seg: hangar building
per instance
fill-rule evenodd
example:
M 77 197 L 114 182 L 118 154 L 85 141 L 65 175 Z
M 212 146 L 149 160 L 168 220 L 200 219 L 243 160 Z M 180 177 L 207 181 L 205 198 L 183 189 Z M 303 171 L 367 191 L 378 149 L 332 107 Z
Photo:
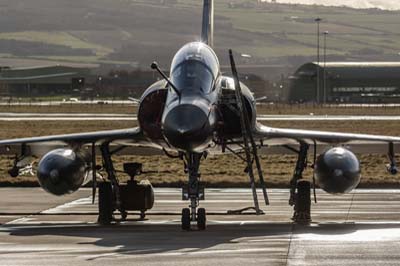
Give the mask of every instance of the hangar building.
M 56 65 L 56 66 L 35 67 L 27 68 L 14 68 L 4 67 L 0 68 L 0 90 L 2 95 L 25 96 L 55 95 L 60 94 L 67 94 L 76 89 L 80 89 L 91 75 L 90 69 Z
M 325 65 L 322 61 L 321 63 L 308 63 L 301 66 L 290 78 L 290 86 L 288 96 L 289 102 L 317 102 L 338 103 L 400 103 L 400 62 L 326 62 Z M 317 84 L 317 78 L 319 74 L 319 101 L 318 102 Z

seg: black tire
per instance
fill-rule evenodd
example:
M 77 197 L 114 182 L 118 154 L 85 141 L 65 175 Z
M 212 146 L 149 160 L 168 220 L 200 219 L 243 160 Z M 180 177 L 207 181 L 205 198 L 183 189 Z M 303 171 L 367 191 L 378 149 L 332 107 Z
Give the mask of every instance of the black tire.
M 206 228 L 206 210 L 203 208 L 199 208 L 197 212 L 197 225 L 199 230 L 205 230 Z
M 302 180 L 303 181 L 299 181 L 297 185 L 298 195 L 298 200 L 297 204 L 298 206 L 298 211 L 305 211 L 309 212 L 311 207 L 311 186 L 310 182 Z
M 183 209 L 182 210 L 182 215 L 181 222 L 182 230 L 183 230 L 187 231 L 190 230 L 191 224 L 190 210 L 189 208 L 185 208 Z
M 123 210 L 122 212 L 121 210 L 121 221 L 126 221 L 128 215 L 127 211 Z
M 141 211 L 140 214 L 140 219 L 143 220 L 145 219 L 146 215 L 145 211 Z
M 111 183 L 107 182 L 102 182 L 98 184 L 99 191 L 98 208 L 99 210 L 98 223 L 102 225 L 110 225 L 113 220 L 113 199 L 112 188 Z
M 15 178 L 19 176 L 19 171 L 18 167 L 15 167 L 15 166 L 9 170 L 8 173 L 11 177 Z

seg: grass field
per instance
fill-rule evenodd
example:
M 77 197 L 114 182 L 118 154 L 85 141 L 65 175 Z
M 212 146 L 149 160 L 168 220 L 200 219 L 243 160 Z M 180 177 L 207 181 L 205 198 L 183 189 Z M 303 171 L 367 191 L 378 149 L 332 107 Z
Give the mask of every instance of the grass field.
M 263 34 L 270 34 L 270 42 L 265 44 L 264 47 L 260 46 L 256 48 L 261 52 L 260 48 L 265 48 L 262 54 L 297 55 L 307 55 L 316 53 L 309 48 L 315 47 L 316 39 L 315 32 L 316 28 L 312 18 L 319 17 L 323 18 L 320 31 L 329 31 L 327 53 L 333 55 L 351 54 L 352 52 L 366 48 L 375 50 L 380 53 L 398 54 L 398 50 L 399 36 L 398 38 L 399 30 L 397 26 L 398 15 L 394 13 L 383 12 L 368 10 L 360 10 L 332 7 L 309 6 L 293 5 L 270 5 L 262 9 L 227 9 L 220 5 L 220 9 L 217 13 L 229 18 L 235 28 L 245 31 Z M 280 42 L 273 44 L 272 40 L 281 40 Z M 295 46 L 295 49 L 287 49 L 291 46 Z M 267 51 L 269 47 L 272 51 Z
M 264 104 L 260 105 L 257 105 L 257 114 L 282 115 L 290 114 L 295 115 L 308 115 L 312 114 L 317 115 L 400 115 L 400 107 L 340 107 L 336 105 L 326 106 L 320 106 L 309 104 L 296 105 L 278 104 Z M 31 113 L 106 113 L 135 114 L 137 111 L 137 106 L 132 105 L 112 104 L 67 104 L 69 103 L 58 105 L 42 106 L 30 105 L 25 103 L 20 105 L 0 105 L 0 112 Z
M 122 164 L 126 162 L 138 162 L 143 163 L 143 167 L 144 173 L 138 179 L 147 179 L 155 186 L 181 187 L 187 181 L 187 177 L 183 170 L 183 162 L 179 160 L 167 158 L 166 156 L 119 156 L 114 159 L 116 168 L 122 170 Z M 249 179 L 246 173 L 244 173 L 245 166 L 244 162 L 231 155 L 215 156 L 211 156 L 202 162 L 200 170 L 202 175 L 202 181 L 206 183 L 208 187 L 249 187 Z M 362 181 L 359 187 L 399 188 L 399 184 L 398 176 L 393 176 L 387 173 L 385 166 L 387 159 L 385 155 L 359 155 L 362 167 Z M 268 187 L 289 187 L 289 182 L 292 176 L 296 162 L 296 156 L 290 155 L 261 155 L 261 162 L 266 181 Z M 38 186 L 37 179 L 35 176 L 26 176 L 15 178 L 8 177 L 7 170 L 11 168 L 12 159 L 2 156 L 0 160 L 0 186 Z M 304 173 L 304 178 L 312 180 L 312 170 L 309 166 Z M 119 173 L 118 175 L 121 181 L 129 179 L 125 174 Z M 100 163 L 100 157 L 97 162 Z
M 31 55 L 11 55 L 5 52 L 0 57 L 20 59 L 35 59 L 83 63 L 96 63 L 129 64 L 136 61 L 145 67 L 156 58 L 166 64 L 178 48 L 186 42 L 196 40 L 200 31 L 201 1 L 180 0 L 175 4 L 161 5 L 159 1 L 150 1 L 136 0 L 96 1 L 90 0 L 61 2 L 56 5 L 51 0 L 43 0 L 40 5 L 26 1 L 24 9 L 18 8 L 18 3 L 10 1 L 2 6 L 3 13 L 0 19 L 0 40 L 27 41 L 67 46 L 74 49 L 91 49 L 96 56 L 81 57 L 60 55 L 45 56 Z M 359 60 L 395 60 L 399 53 L 400 31 L 398 24 L 399 12 L 393 12 L 374 10 L 359 10 L 350 8 L 277 4 L 255 5 L 256 1 L 234 0 L 216 0 L 216 36 L 215 40 L 216 48 L 223 62 L 227 62 L 225 54 L 228 48 L 233 48 L 236 52 L 251 54 L 255 61 L 266 61 L 277 60 L 287 64 L 287 57 L 304 57 L 309 61 L 316 52 L 316 26 L 313 19 L 318 16 L 322 17 L 321 31 L 329 31 L 327 46 L 328 58 Z M 234 8 L 228 7 L 233 2 Z
M 132 105 L 110 104 L 72 104 L 50 105 L 39 106 L 35 105 L 30 105 L 25 103 L 20 105 L 0 105 L 0 112 L 23 113 L 88 113 L 125 114 L 134 114 L 137 110 L 137 106 Z
M 35 121 L 7 122 L 1 121 L 0 126 L 3 130 L 0 131 L 0 139 L 25 137 L 34 136 L 39 136 L 55 134 L 71 133 L 75 133 L 100 130 L 106 130 L 127 128 L 136 126 L 136 122 L 132 121 L 76 121 L 72 122 L 68 121 Z M 262 123 L 272 127 L 309 129 L 318 130 L 334 131 L 354 133 L 381 134 L 394 135 L 400 135 L 400 123 L 390 123 L 386 121 L 352 121 L 348 123 L 343 123 L 343 121 L 266 121 Z
M 112 49 L 102 46 L 98 44 L 89 42 L 79 38 L 68 32 L 58 31 L 50 31 L 52 32 L 44 31 L 23 31 L 19 32 L 14 32 L 0 33 L 0 39 L 12 40 L 27 41 L 45 43 L 59 45 L 64 45 L 73 48 L 91 49 L 95 51 L 97 55 L 102 56 L 106 55 L 112 51 Z

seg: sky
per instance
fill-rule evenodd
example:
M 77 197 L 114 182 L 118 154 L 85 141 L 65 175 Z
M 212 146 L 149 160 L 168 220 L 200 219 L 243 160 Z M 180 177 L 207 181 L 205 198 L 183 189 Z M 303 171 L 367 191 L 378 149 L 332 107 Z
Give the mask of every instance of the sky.
M 344 5 L 351 7 L 358 8 L 376 8 L 392 10 L 400 10 L 400 0 L 277 0 L 278 3 L 290 3 L 309 4 L 313 4 L 341 6 Z M 264 0 L 269 2 L 271 0 Z

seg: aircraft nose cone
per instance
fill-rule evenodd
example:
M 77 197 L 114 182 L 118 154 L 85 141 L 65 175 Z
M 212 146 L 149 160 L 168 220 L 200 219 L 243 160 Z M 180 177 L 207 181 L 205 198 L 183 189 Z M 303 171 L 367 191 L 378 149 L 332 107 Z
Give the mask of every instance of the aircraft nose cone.
M 187 105 L 179 105 L 168 112 L 163 123 L 163 131 L 168 143 L 176 148 L 187 151 L 194 151 L 198 148 L 206 143 L 211 137 L 211 127 L 206 113 L 200 108 L 194 105 L 189 104 Z

